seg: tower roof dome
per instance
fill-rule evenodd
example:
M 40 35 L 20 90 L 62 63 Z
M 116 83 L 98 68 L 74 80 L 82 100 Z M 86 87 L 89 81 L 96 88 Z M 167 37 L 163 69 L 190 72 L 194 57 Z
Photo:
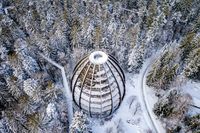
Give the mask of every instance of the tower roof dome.
M 73 100 L 76 105 L 91 117 L 99 118 L 103 118 L 108 116 L 110 115 L 115 111 L 116 111 L 122 101 L 125 94 L 125 77 L 123 72 L 117 60 L 111 55 L 105 53 L 101 51 L 95 51 L 81 59 L 78 63 L 74 69 L 74 70 L 71 82 L 71 88 L 73 96 Z

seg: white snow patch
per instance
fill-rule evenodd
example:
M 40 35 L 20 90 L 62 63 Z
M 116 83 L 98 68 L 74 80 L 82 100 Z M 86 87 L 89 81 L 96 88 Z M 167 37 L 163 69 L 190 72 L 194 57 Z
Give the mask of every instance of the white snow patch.
M 105 53 L 101 51 L 96 51 L 92 53 L 91 53 L 89 57 L 90 62 L 94 64 L 101 64 L 105 63 L 108 59 L 108 55 Z
M 198 99 L 196 100 L 200 100 L 200 94 L 199 96 L 200 88 L 200 83 L 196 82 L 194 82 L 190 80 L 190 81 L 187 82 L 185 86 L 182 87 L 183 91 L 191 95 L 192 97 Z
M 56 108 L 54 104 L 53 103 L 49 103 L 46 109 L 47 116 L 50 116 L 48 117 L 53 116 L 54 116 L 56 111 Z
M 140 92 L 140 86 L 137 85 L 139 85 L 138 82 L 139 75 L 134 75 L 136 76 L 132 76 L 132 78 L 127 79 L 126 84 L 126 93 L 122 103 L 118 110 L 113 115 L 112 119 L 108 121 L 105 121 L 103 125 L 100 124 L 100 122 L 94 120 L 93 123 L 94 121 L 92 128 L 93 132 L 98 133 L 104 133 L 110 128 L 112 128 L 112 132 L 117 132 L 118 126 L 121 126 L 122 130 L 124 130 L 125 133 L 144 133 L 150 130 L 150 123 L 149 125 L 144 116 L 143 107 L 140 108 L 142 109 L 138 109 L 134 115 L 137 103 L 141 106 Z M 130 74 L 127 74 L 126 77 L 131 77 Z M 132 106 L 130 105 L 131 103 L 132 105 Z M 120 124 L 119 122 L 120 120 Z
M 143 81 L 144 80 L 145 82 L 146 73 L 148 69 L 149 65 L 152 60 L 147 60 L 144 64 L 139 74 L 134 75 L 130 74 L 126 74 L 126 93 L 121 105 L 117 111 L 113 115 L 112 119 L 108 121 L 105 121 L 103 125 L 102 125 L 97 121 L 93 120 L 92 128 L 93 132 L 98 133 L 105 133 L 111 127 L 113 132 L 119 128 L 118 125 L 120 126 L 121 125 L 125 133 L 143 133 L 152 131 L 153 132 L 157 132 L 153 130 L 158 130 L 159 133 L 164 133 L 166 132 L 162 124 L 156 117 L 153 112 L 153 107 L 154 103 L 156 103 L 157 99 L 152 89 L 147 87 Z M 148 101 L 148 109 L 145 107 L 143 94 L 142 89 L 142 87 L 145 87 L 145 100 Z M 134 113 L 136 108 L 136 105 L 140 104 L 140 109 Z M 156 127 L 156 129 L 153 128 L 152 121 Z M 134 100 L 130 101 L 132 97 Z M 148 113 L 149 111 L 150 115 L 149 117 Z M 120 125 L 119 123 L 120 120 Z
M 182 90 L 186 93 L 190 94 L 193 100 L 193 103 L 192 104 L 198 107 L 200 107 L 200 92 L 199 94 L 200 90 L 200 83 L 198 82 L 194 82 L 190 80 L 190 81 L 187 82 L 182 88 Z M 200 113 L 200 109 L 195 108 L 191 108 L 189 111 L 189 114 L 193 115 L 198 114 Z

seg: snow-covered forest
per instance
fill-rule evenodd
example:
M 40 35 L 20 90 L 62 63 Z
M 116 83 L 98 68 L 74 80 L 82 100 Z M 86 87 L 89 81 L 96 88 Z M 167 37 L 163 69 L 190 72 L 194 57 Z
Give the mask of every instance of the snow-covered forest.
M 0 133 L 84 133 L 176 133 L 200 133 L 200 0 L 0 0 Z M 126 80 L 126 93 L 122 103 L 118 110 L 109 119 L 97 119 L 91 118 L 79 110 L 74 110 L 74 116 L 70 125 L 69 123 L 69 109 L 67 96 L 63 90 L 65 88 L 62 71 L 43 57 L 46 57 L 57 63 L 64 68 L 67 81 L 70 82 L 73 70 L 79 60 L 95 50 L 101 50 L 112 55 L 117 59 L 125 74 Z

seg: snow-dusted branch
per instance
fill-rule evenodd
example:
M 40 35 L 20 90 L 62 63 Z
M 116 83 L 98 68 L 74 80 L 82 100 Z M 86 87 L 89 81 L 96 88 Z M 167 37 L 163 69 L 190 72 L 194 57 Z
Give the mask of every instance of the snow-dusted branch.
M 197 106 L 193 104 L 190 104 L 188 105 L 197 109 L 200 109 L 200 107 Z
M 65 68 L 54 61 L 44 55 L 40 53 L 39 55 L 49 62 L 50 63 L 52 64 L 61 70 Z
M 66 97 L 67 101 L 67 105 L 68 117 L 69 125 L 71 124 L 73 115 L 72 99 L 72 96 L 70 91 L 69 84 L 68 84 L 66 76 L 64 67 L 60 65 L 54 61 L 40 53 L 39 55 L 49 62 L 50 63 L 60 69 L 61 71 L 62 76 L 63 80 L 64 89 L 62 89 L 63 92 Z

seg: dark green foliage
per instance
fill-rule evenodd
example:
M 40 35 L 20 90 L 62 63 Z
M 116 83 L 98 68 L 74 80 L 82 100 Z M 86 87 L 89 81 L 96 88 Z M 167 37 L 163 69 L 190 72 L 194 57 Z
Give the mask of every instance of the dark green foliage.
M 192 116 L 186 116 L 184 120 L 184 122 L 187 128 L 187 131 L 191 131 L 195 133 L 199 133 L 200 131 L 200 114 L 197 114 L 197 115 L 190 117 Z
M 190 7 L 191 8 L 193 0 L 183 0 L 181 1 L 176 3 L 175 6 L 176 11 L 189 11 Z
M 187 34 L 185 38 L 181 41 L 180 47 L 182 50 L 181 60 L 185 61 L 187 57 L 188 57 L 190 52 L 196 47 L 195 43 L 192 42 L 193 38 L 194 40 L 195 34 L 196 33 L 191 33 Z
M 192 7 L 192 5 L 194 1 L 195 0 L 182 0 L 180 1 L 175 3 L 174 7 L 173 7 L 175 11 L 177 11 L 178 13 L 178 11 L 183 13 L 183 16 L 187 16 L 187 15 L 190 11 Z
M 11 94 L 9 91 L 9 88 L 7 88 L 7 84 L 6 81 L 2 76 L 1 74 L 0 76 L 0 111 L 2 111 L 8 108 L 13 107 L 14 104 L 16 104 L 16 100 Z
M 185 75 L 189 78 L 196 80 L 200 80 L 200 48 L 196 48 L 198 49 L 193 50 L 190 55 L 188 59 L 187 58 L 187 62 L 186 66 L 187 65 L 185 69 Z
M 1 34 L 8 37 L 9 36 L 11 32 L 9 28 L 7 27 L 3 27 L 2 29 L 2 33 Z
M 161 9 L 166 17 L 166 18 L 169 17 L 170 13 L 169 4 L 168 0 L 162 0 L 162 6 L 161 4 L 162 8 Z
M 169 52 L 166 52 L 160 59 L 159 61 L 155 62 L 152 69 L 149 73 L 147 77 L 147 85 L 151 86 L 157 89 L 163 89 L 165 90 L 169 88 L 170 84 L 174 79 L 177 75 L 177 71 L 179 67 L 179 65 L 175 63 L 173 63 L 175 59 L 173 58 L 175 57 L 173 53 Z
M 160 99 L 154 106 L 153 112 L 160 118 L 177 119 L 182 119 L 182 118 L 186 112 L 189 104 L 191 102 L 191 98 L 187 95 L 181 94 L 179 91 L 173 90 L 168 94 L 167 94 Z
M 200 18 L 197 18 L 197 21 L 193 29 L 198 32 L 200 31 Z
M 179 133 L 181 130 L 181 126 L 178 126 L 172 129 L 167 129 L 167 133 Z
M 156 115 L 161 117 L 166 118 L 170 116 L 170 114 L 172 114 L 173 107 L 168 103 L 167 103 L 163 105 L 160 103 L 156 105 L 154 105 L 158 107 L 153 109 L 155 110 L 153 110 Z
M 160 117 L 166 118 L 170 116 L 173 112 L 174 106 L 171 104 L 173 104 L 173 100 L 178 97 L 177 94 L 176 90 L 174 94 L 173 91 L 166 97 L 168 98 L 162 100 L 165 100 L 161 102 L 161 101 L 157 103 L 154 105 L 154 109 L 153 110 L 156 115 Z
M 125 5 L 127 5 L 127 9 L 131 9 L 138 8 L 137 5 L 137 0 L 127 0 L 127 4 Z
M 150 5 L 148 5 L 148 9 L 147 14 L 148 14 L 146 19 L 146 23 L 148 28 L 152 27 L 154 25 L 152 25 L 154 21 L 155 16 L 156 18 L 157 12 L 157 1 L 156 0 L 152 0 L 150 3 L 149 1 Z
M 185 65 L 185 70 L 184 68 L 185 74 L 188 78 L 200 80 L 200 49 L 199 50 L 200 46 L 200 37 L 196 37 L 195 34 L 196 33 L 191 33 L 189 34 L 182 40 L 181 45 L 180 47 L 182 51 L 181 58 L 183 61 L 183 63 L 187 63 Z

